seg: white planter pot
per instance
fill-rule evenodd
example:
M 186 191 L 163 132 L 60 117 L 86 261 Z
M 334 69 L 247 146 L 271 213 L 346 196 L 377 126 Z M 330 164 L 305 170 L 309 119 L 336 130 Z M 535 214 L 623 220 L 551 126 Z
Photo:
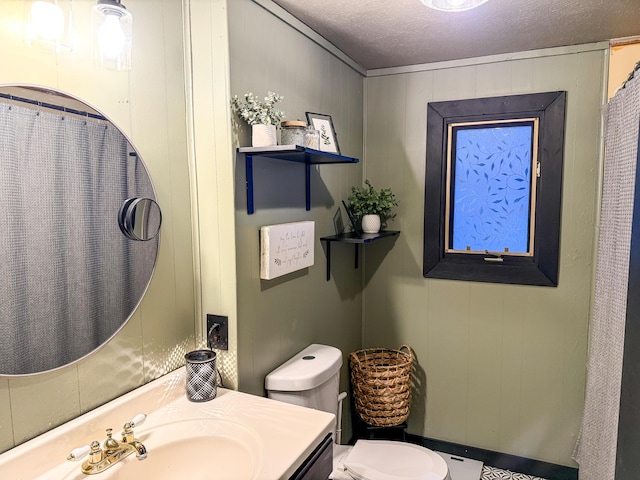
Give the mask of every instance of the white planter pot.
M 276 130 L 276 125 L 253 124 L 252 127 L 252 146 L 257 147 L 264 147 L 273 146 L 277 145 Z
M 378 215 L 364 215 L 361 222 L 362 226 L 363 233 L 378 233 L 380 229 L 381 225 L 380 216 Z

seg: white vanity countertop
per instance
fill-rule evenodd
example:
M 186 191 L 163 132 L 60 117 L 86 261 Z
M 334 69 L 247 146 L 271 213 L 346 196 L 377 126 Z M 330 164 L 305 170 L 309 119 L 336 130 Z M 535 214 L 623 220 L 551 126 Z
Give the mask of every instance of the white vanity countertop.
M 159 433 L 167 425 L 182 425 L 185 420 L 206 420 L 246 430 L 259 446 L 255 459 L 258 469 L 253 478 L 267 480 L 288 479 L 315 448 L 333 428 L 334 415 L 235 391 L 218 388 L 217 397 L 211 401 L 198 403 L 187 401 L 185 387 L 185 371 L 183 367 L 8 451 L 0 456 L 0 477 L 14 480 L 53 479 L 109 478 L 108 473 L 117 468 L 124 473 L 128 462 L 138 461 L 132 455 L 103 473 L 89 477 L 80 473 L 81 462 L 67 462 L 66 458 L 72 449 L 98 440 L 101 444 L 105 437 L 105 429 L 112 428 L 117 439 L 123 425 L 139 413 L 147 414 L 147 421 L 135 428 L 135 434 L 145 445 L 151 459 L 156 441 L 170 442 L 176 439 L 160 438 L 162 434 L 152 435 L 155 428 Z M 216 466 L 205 457 L 200 462 L 208 478 L 216 478 Z M 138 473 L 144 466 L 144 459 L 137 468 Z M 118 479 L 128 477 L 119 475 Z

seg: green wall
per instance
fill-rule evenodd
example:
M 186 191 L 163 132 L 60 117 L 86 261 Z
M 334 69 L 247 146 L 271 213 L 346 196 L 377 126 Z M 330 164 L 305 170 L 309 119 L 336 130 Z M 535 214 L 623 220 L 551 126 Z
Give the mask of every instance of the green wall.
M 286 97 L 283 106 L 288 119 L 303 119 L 305 110 L 333 115 L 343 153 L 362 158 L 361 166 L 324 166 L 313 172 L 312 212 L 304 212 L 303 173 L 294 166 L 270 160 L 256 167 L 256 215 L 247 215 L 243 188 L 236 188 L 236 247 L 238 299 L 238 377 L 240 390 L 262 395 L 265 374 L 311 342 L 333 344 L 345 353 L 364 347 L 411 345 L 416 355 L 415 396 L 408 425 L 411 433 L 569 466 L 582 415 L 600 171 L 600 117 L 608 45 L 598 44 L 369 72 L 366 78 L 311 40 L 313 36 L 284 15 L 287 24 L 259 5 L 268 2 L 243 0 L 229 4 L 231 94 L 278 92 Z M 423 279 L 422 256 L 427 102 L 548 91 L 568 91 L 559 287 L 549 288 Z M 316 237 L 332 233 L 332 215 L 353 184 L 361 183 L 366 177 L 377 186 L 391 186 L 400 198 L 399 216 L 389 227 L 402 231 L 397 240 L 369 245 L 365 250 L 364 278 L 352 268 L 353 249 L 333 248 L 332 282 L 324 282 L 325 256 L 320 243 L 316 240 L 316 262 L 310 269 L 273 281 L 260 281 L 258 228 L 265 225 L 302 220 L 316 220 Z M 244 124 L 233 126 L 235 145 L 249 145 L 249 131 Z M 244 158 L 236 157 L 235 186 L 244 185 Z M 342 369 L 342 389 L 346 389 L 346 367 Z
M 415 397 L 409 422 L 409 432 L 429 437 L 575 467 L 570 457 L 578 432 L 582 415 L 598 197 L 601 104 L 603 99 L 606 45 L 600 44 L 427 66 L 378 72 L 366 79 L 365 110 L 365 176 L 378 186 L 390 186 L 399 196 L 398 217 L 392 227 L 403 232 L 392 250 L 367 249 L 363 318 L 365 347 L 411 345 L 416 355 Z M 422 255 L 427 102 L 550 91 L 566 90 L 568 99 L 566 129 L 559 284 L 557 288 L 521 286 L 428 279 L 422 278 Z
M 332 249 L 332 281 L 326 282 L 326 256 L 318 237 L 334 234 L 333 217 L 342 199 L 346 199 L 351 186 L 361 184 L 361 164 L 312 166 L 311 191 L 312 211 L 305 211 L 304 166 L 295 163 L 254 159 L 256 214 L 248 215 L 246 210 L 244 158 L 239 155 L 236 159 L 236 245 L 238 324 L 238 377 L 240 390 L 260 395 L 264 394 L 264 377 L 274 368 L 311 343 L 323 343 L 339 347 L 345 355 L 360 347 L 362 326 L 361 293 L 361 269 L 354 270 L 353 249 L 340 244 Z M 234 0 L 229 3 L 229 21 L 231 94 L 243 95 L 247 90 L 261 96 L 270 90 L 285 96 L 282 106 L 287 119 L 305 119 L 305 111 L 332 115 L 342 153 L 354 157 L 362 157 L 363 119 L 363 78 L 360 74 L 328 51 L 251 0 Z M 259 279 L 259 226 L 301 221 L 315 220 L 315 261 L 313 267 L 269 281 Z M 237 146 L 250 146 L 249 130 L 244 123 L 234 127 Z M 341 376 L 343 390 L 348 386 L 346 364 Z

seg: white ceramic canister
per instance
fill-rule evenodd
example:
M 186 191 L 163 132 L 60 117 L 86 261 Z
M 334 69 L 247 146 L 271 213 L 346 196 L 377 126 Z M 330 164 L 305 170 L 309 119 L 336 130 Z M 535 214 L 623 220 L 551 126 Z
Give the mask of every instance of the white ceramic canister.
M 304 121 L 290 120 L 292 121 L 285 121 L 281 123 L 281 145 L 296 145 L 305 146 L 305 136 L 307 125 Z
M 252 147 L 264 147 L 273 146 L 277 145 L 276 130 L 276 125 L 253 124 L 252 127 Z

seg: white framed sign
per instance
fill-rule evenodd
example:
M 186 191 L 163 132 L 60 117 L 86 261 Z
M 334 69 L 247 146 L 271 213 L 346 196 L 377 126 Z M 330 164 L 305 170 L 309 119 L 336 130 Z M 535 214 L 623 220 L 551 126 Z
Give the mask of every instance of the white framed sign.
M 310 221 L 297 222 L 260 227 L 260 278 L 270 280 L 292 272 L 306 268 L 314 264 L 314 241 L 315 221 Z

